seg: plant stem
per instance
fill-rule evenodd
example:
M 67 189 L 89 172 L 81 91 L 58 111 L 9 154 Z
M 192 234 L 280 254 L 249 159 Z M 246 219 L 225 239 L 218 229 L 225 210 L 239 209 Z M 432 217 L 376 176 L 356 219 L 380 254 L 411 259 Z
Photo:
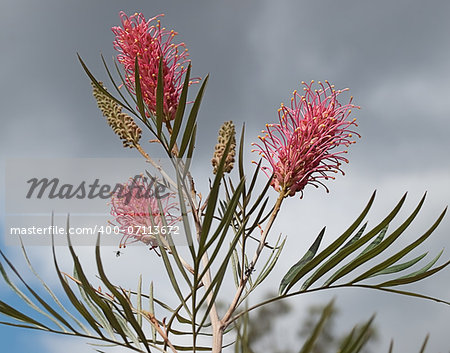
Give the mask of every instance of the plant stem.
M 243 292 L 251 274 L 251 270 L 253 269 L 257 262 L 261 253 L 265 246 L 267 237 L 270 230 L 279 211 L 281 207 L 282 202 L 286 195 L 286 193 L 283 189 L 280 193 L 273 210 L 271 214 L 267 224 L 261 235 L 259 243 L 252 260 L 248 266 L 249 270 L 248 273 L 244 274 L 239 286 L 237 290 L 234 298 L 229 308 L 224 316 L 220 322 L 220 328 L 217 333 L 221 335 L 220 340 L 214 336 L 214 344 L 216 344 L 216 341 L 221 343 L 222 339 L 223 333 L 226 328 L 231 322 L 231 318 L 233 314 L 236 309 Z M 221 346 L 219 347 L 213 346 L 213 353 L 217 353 L 221 352 Z

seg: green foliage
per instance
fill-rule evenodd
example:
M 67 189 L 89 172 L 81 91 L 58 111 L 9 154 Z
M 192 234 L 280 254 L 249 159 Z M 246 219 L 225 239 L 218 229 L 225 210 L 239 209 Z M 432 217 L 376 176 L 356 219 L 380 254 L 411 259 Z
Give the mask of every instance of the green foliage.
M 364 210 L 354 223 L 339 237 L 323 251 L 316 255 L 320 243 L 325 231 L 325 227 L 320 233 L 311 247 L 301 260 L 290 269 L 281 281 L 280 290 L 280 296 L 284 295 L 309 272 L 315 269 L 312 275 L 304 281 L 300 288 L 300 292 L 306 291 L 321 278 L 336 268 L 333 274 L 326 279 L 317 289 L 332 287 L 335 282 L 347 275 L 351 274 L 361 266 L 378 257 L 393 244 L 408 227 L 417 216 L 425 200 L 425 195 L 408 218 L 384 240 L 389 224 L 393 221 L 400 210 L 406 198 L 406 193 L 389 215 L 371 230 L 364 234 L 366 223 L 347 243 L 343 244 L 358 227 L 368 212 L 374 200 L 374 194 Z M 428 238 L 441 222 L 446 212 L 446 208 L 430 228 L 419 238 L 385 260 L 378 262 L 360 275 L 349 281 L 333 287 L 357 286 L 363 281 L 376 276 L 394 274 L 407 269 L 420 261 L 426 254 L 400 264 L 394 265 Z M 368 288 L 378 289 L 412 283 L 430 276 L 449 265 L 449 261 L 430 270 L 442 254 L 442 250 L 436 257 L 419 270 L 375 284 L 364 284 Z M 365 245 L 366 246 L 358 255 L 356 251 Z M 375 238 L 371 243 L 367 244 L 372 238 Z M 353 260 L 349 257 L 353 255 Z
M 135 62 L 134 93 L 127 86 L 127 82 L 115 62 L 118 79 L 114 77 L 103 58 L 107 75 L 119 96 L 115 97 L 98 81 L 79 56 L 80 63 L 97 91 L 119 107 L 127 110 L 138 119 L 158 143 L 170 160 L 172 169 L 170 173 L 157 164 L 140 146 L 134 146 L 160 174 L 160 179 L 176 193 L 181 214 L 180 219 L 188 246 L 187 250 L 177 248 L 170 235 L 156 235 L 158 250 L 171 286 L 178 302 L 175 307 L 169 306 L 166 300 L 155 296 L 153 282 L 147 294 L 143 292 L 141 276 L 136 291 L 131 291 L 111 282 L 103 268 L 99 235 L 95 249 L 95 257 L 99 279 L 107 292 L 97 289 L 88 279 L 68 237 L 70 254 L 73 264 L 72 277 L 60 268 L 53 245 L 53 261 L 62 291 L 61 299 L 41 279 L 33 268 L 23 247 L 26 262 L 48 295 L 44 297 L 28 285 L 13 265 L 1 251 L 0 270 L 3 280 L 32 311 L 33 315 L 26 314 L 0 300 L 0 313 L 8 319 L 3 324 L 98 340 L 105 344 L 121 346 L 139 352 L 151 352 L 152 348 L 162 351 L 208 351 L 212 348 L 199 339 L 213 340 L 213 352 L 218 353 L 224 345 L 222 337 L 232 331 L 236 333 L 229 340 L 237 352 L 252 352 L 250 338 L 255 331 L 248 316 L 249 312 L 264 305 L 297 295 L 331 288 L 354 287 L 379 290 L 436 301 L 450 305 L 447 301 L 412 292 L 392 288 L 424 279 L 449 266 L 450 260 L 435 267 L 443 251 L 417 269 L 411 270 L 426 257 L 427 251 L 408 260 L 407 255 L 429 238 L 443 219 L 446 209 L 424 234 L 397 252 L 389 254 L 393 245 L 411 224 L 424 204 L 425 195 L 412 213 L 395 228 L 394 224 L 406 198 L 406 194 L 385 218 L 370 230 L 366 231 L 368 222 L 363 223 L 375 199 L 375 192 L 361 213 L 345 232 L 319 252 L 326 228 L 322 229 L 303 257 L 295 263 L 281 280 L 278 294 L 251 307 L 243 307 L 247 298 L 257 287 L 271 276 L 287 241 L 281 234 L 275 239 L 269 235 L 286 194 L 282 189 L 275 203 L 271 206 L 269 193 L 271 178 L 258 190 L 258 176 L 261 169 L 261 160 L 250 173 L 245 169 L 244 154 L 244 126 L 240 137 L 237 166 L 237 180 L 225 176 L 227 158 L 221 158 L 207 193 L 204 197 L 196 191 L 190 168 L 195 146 L 198 123 L 197 118 L 208 80 L 208 75 L 203 81 L 189 109 L 188 104 L 191 65 L 187 69 L 174 120 L 170 121 L 164 114 L 164 86 L 162 57 L 159 63 L 156 97 L 156 112 L 150 111 L 143 99 L 137 57 Z M 370 332 L 373 318 L 356 327 L 343 339 L 339 352 L 355 353 L 361 351 Z M 320 336 L 333 314 L 333 302 L 324 309 L 299 353 L 313 352 Z M 225 313 L 219 314 L 217 306 L 223 286 L 228 283 L 228 277 L 233 276 L 236 289 L 235 295 L 227 299 Z M 222 155 L 227 156 L 235 141 L 229 138 Z M 163 226 L 168 224 L 160 200 L 158 204 Z M 11 271 L 27 292 L 21 290 L 11 277 Z M 181 344 L 174 343 L 179 337 L 191 337 L 190 343 L 183 339 Z M 150 211 L 150 221 L 154 226 L 156 221 Z M 123 86 L 131 98 L 125 97 Z M 63 302 L 71 303 L 69 309 Z

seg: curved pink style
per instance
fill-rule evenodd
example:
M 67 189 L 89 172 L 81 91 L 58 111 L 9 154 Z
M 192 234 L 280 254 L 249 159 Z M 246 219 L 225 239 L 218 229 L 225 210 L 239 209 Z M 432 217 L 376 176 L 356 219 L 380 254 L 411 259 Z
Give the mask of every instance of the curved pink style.
M 357 126 L 355 119 L 349 120 L 351 108 L 360 108 L 352 104 L 352 97 L 348 104 L 342 105 L 338 102 L 338 96 L 349 89 L 337 90 L 325 80 L 325 84 L 318 82 L 318 89 L 312 89 L 313 81 L 309 84 L 302 82 L 304 86 L 304 96 L 294 91 L 289 108 L 282 103 L 278 111 L 279 123 L 275 124 L 266 124 L 266 130 L 262 130 L 263 136 L 258 136 L 261 142 L 251 144 L 258 147 L 252 151 L 256 151 L 269 162 L 270 167 L 263 166 L 262 169 L 269 177 L 273 176 L 271 185 L 278 191 L 293 197 L 299 191 L 303 197 L 303 191 L 307 183 L 316 186 L 323 185 L 328 193 L 328 189 L 320 180 L 335 179 L 329 174 L 339 172 L 344 173 L 341 169 L 342 162 L 348 163 L 347 159 L 342 156 L 347 150 L 336 151 L 342 144 L 345 148 L 356 142 L 351 140 L 354 134 L 360 138 L 360 135 L 351 130 L 351 126 Z
M 126 72 L 126 81 L 128 89 L 135 94 L 135 60 L 138 56 L 138 63 L 142 96 L 143 100 L 154 115 L 156 111 L 156 92 L 160 58 L 163 57 L 164 93 L 164 115 L 167 120 L 174 120 L 183 84 L 183 76 L 187 69 L 187 64 L 191 61 L 187 59 L 189 55 L 184 43 L 173 44 L 173 39 L 179 33 L 161 27 L 158 17 L 165 16 L 162 14 L 154 17 L 147 21 L 141 13 L 137 13 L 129 17 L 124 13 L 120 11 L 121 27 L 113 27 L 112 30 L 116 37 L 114 41 L 114 48 L 120 53 L 117 57 L 119 62 L 123 65 Z

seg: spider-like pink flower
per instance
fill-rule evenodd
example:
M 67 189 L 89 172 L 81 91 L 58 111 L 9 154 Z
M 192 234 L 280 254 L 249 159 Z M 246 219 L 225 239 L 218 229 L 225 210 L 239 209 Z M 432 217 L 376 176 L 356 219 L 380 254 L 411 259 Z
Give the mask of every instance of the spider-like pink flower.
M 162 27 L 159 19 L 163 14 L 154 17 L 147 21 L 141 13 L 137 13 L 129 17 L 124 13 L 120 12 L 122 27 L 113 27 L 112 30 L 115 35 L 114 48 L 120 53 L 117 57 L 119 62 L 123 65 L 126 72 L 126 82 L 130 91 L 135 93 L 135 60 L 138 56 L 138 61 L 142 98 L 152 113 L 156 114 L 156 93 L 160 58 L 163 57 L 164 93 L 164 102 L 163 111 L 166 120 L 174 120 L 183 84 L 183 76 L 187 69 L 189 55 L 184 43 L 173 44 L 173 39 L 179 33 Z M 156 24 L 151 23 L 156 20 Z
M 329 174 L 340 172 L 344 175 L 341 166 L 342 162 L 348 163 L 347 159 L 342 156 L 347 150 L 337 150 L 341 145 L 347 147 L 356 142 L 352 140 L 353 134 L 359 137 L 361 136 L 350 129 L 357 126 L 355 119 L 349 120 L 351 108 L 360 108 L 352 104 L 352 96 L 348 104 L 342 105 L 338 102 L 338 95 L 349 89 L 337 90 L 325 80 L 325 84 L 318 82 L 318 89 L 312 89 L 313 81 L 309 84 L 303 83 L 304 96 L 294 91 L 289 108 L 282 103 L 278 111 L 279 123 L 273 124 L 266 124 L 266 130 L 262 130 L 263 136 L 258 136 L 261 142 L 257 144 L 253 143 L 257 148 L 251 151 L 256 151 L 270 163 L 270 167 L 263 166 L 262 169 L 269 177 L 273 176 L 271 184 L 277 191 L 293 196 L 299 191 L 303 197 L 303 190 L 308 183 L 315 186 L 323 185 L 328 193 L 328 189 L 320 180 L 335 179 Z
M 111 214 L 116 220 L 110 223 L 118 227 L 123 236 L 119 246 L 124 248 L 127 244 L 139 241 L 151 246 L 153 248 L 159 246 L 154 232 L 159 232 L 160 236 L 164 237 L 169 231 L 165 226 L 171 226 L 178 222 L 178 218 L 174 215 L 178 209 L 177 204 L 173 202 L 174 194 L 166 191 L 161 192 L 161 185 L 156 183 L 154 179 L 149 180 L 149 178 L 139 175 L 131 179 L 112 194 L 111 199 Z M 158 201 L 160 202 L 166 224 L 164 224 Z

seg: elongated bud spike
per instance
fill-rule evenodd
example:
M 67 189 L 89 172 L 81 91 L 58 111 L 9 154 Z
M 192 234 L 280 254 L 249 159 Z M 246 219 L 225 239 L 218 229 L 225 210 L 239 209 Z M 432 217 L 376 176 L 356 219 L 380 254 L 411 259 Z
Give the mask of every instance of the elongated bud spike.
M 224 172 L 230 173 L 233 168 L 235 160 L 236 148 L 236 137 L 235 126 L 232 121 L 226 121 L 221 127 L 219 131 L 218 138 L 218 142 L 215 147 L 214 155 L 212 159 L 213 173 L 216 174 L 221 160 L 223 156 L 226 146 L 230 139 L 230 145 L 228 154 L 227 154 L 224 166 Z
M 132 148 L 138 145 L 141 137 L 142 131 L 135 123 L 132 117 L 122 112 L 122 107 L 115 101 L 106 94 L 96 85 L 92 81 L 93 93 L 99 108 L 104 116 L 106 117 L 108 125 L 110 125 L 114 132 L 119 136 L 123 143 L 124 147 Z M 98 83 L 104 88 L 102 81 Z

